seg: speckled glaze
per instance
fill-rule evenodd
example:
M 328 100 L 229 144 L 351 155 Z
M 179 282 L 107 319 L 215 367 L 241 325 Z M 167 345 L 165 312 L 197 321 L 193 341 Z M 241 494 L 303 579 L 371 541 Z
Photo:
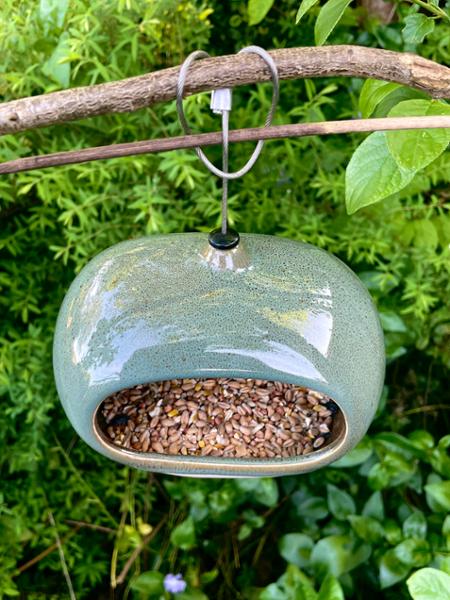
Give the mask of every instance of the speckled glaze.
M 335 257 L 315 247 L 282 238 L 259 235 L 242 235 L 238 248 L 225 252 L 212 249 L 205 234 L 193 233 L 149 237 L 121 243 L 99 254 L 82 270 L 70 287 L 59 313 L 54 342 L 54 368 L 58 392 L 68 417 L 78 433 L 91 447 L 114 460 L 138 468 L 181 475 L 216 476 L 271 476 L 306 472 L 323 466 L 337 459 L 355 446 L 367 430 L 376 409 L 383 384 L 385 360 L 383 338 L 376 311 L 366 290 L 352 271 Z M 96 410 L 103 399 L 113 392 L 142 383 L 175 378 L 220 376 L 255 378 L 299 384 L 328 394 L 339 404 L 344 416 L 337 438 L 324 448 L 304 457 L 272 459 L 231 459 L 166 456 L 122 450 L 107 443 L 96 425 Z

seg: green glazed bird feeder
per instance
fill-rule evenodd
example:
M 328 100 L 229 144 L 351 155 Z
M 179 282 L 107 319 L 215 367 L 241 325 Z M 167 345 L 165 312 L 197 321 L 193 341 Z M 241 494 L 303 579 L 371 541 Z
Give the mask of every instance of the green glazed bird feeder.
M 226 229 L 209 235 L 194 233 L 153 236 L 124 242 L 107 249 L 90 261 L 73 282 L 64 300 L 57 322 L 54 343 L 54 369 L 58 392 L 69 420 L 87 444 L 110 459 L 140 469 L 189 476 L 241 477 L 286 475 L 307 472 L 324 466 L 340 458 L 362 439 L 374 415 L 382 389 L 385 365 L 383 336 L 376 310 L 368 293 L 355 274 L 337 258 L 314 246 L 273 236 L 245 234 L 240 237 Z M 220 378 L 262 380 L 296 385 L 330 397 L 339 408 L 327 443 L 313 452 L 296 456 L 267 456 L 260 458 L 180 455 L 151 451 L 143 452 L 116 446 L 106 434 L 101 405 L 111 395 L 138 385 L 185 378 L 202 379 Z

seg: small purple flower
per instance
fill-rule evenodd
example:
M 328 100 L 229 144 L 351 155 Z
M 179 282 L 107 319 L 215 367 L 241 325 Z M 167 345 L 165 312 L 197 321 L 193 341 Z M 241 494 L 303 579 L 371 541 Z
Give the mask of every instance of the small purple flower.
M 176 575 L 170 573 L 165 576 L 164 581 L 164 587 L 166 591 L 175 594 L 186 591 L 187 583 L 183 580 L 181 572 Z

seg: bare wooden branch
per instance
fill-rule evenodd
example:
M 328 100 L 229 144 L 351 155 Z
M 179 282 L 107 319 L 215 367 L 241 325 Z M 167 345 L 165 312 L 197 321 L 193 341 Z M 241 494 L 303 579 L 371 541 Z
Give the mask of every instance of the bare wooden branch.
M 32 156 L 0 163 L 0 174 L 15 173 L 23 171 L 70 164 L 142 154 L 162 152 L 198 146 L 218 145 L 223 141 L 221 132 L 209 133 L 141 141 L 103 146 L 36 156 Z M 427 116 L 423 117 L 398 117 L 334 121 L 283 125 L 264 128 L 250 128 L 229 131 L 229 142 L 252 141 L 321 135 L 396 130 L 450 128 L 450 116 Z
M 175 67 L 119 81 L 72 89 L 11 101 L 0 105 L 0 134 L 11 133 L 109 113 L 130 112 L 161 102 L 174 99 L 179 68 Z M 410 53 L 401 53 L 357 46 L 342 45 L 338 46 L 310 47 L 274 50 L 270 52 L 278 67 L 280 79 L 291 79 L 330 76 L 348 76 L 379 79 L 399 83 L 422 90 L 436 98 L 450 98 L 450 68 Z M 231 87 L 270 80 L 270 73 L 264 62 L 256 55 L 247 54 L 220 57 L 200 60 L 191 67 L 187 80 L 186 93 L 192 93 L 224 87 Z

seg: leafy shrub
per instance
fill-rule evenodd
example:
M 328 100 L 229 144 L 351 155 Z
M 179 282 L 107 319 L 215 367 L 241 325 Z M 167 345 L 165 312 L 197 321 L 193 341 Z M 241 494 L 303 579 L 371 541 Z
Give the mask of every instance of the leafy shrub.
M 402 136 L 336 136 L 268 142 L 260 160 L 244 181 L 230 183 L 230 217 L 237 229 L 279 235 L 314 243 L 340 256 L 358 273 L 376 300 L 385 332 L 389 367 L 385 396 L 370 434 L 348 457 L 318 473 L 280 480 L 182 480 L 134 472 L 99 457 L 76 438 L 58 403 L 51 368 L 51 341 L 58 308 L 70 281 L 91 257 L 114 242 L 141 235 L 193 230 L 207 231 L 220 222 L 220 188 L 189 151 L 120 159 L 4 176 L 0 181 L 0 303 L 2 314 L 0 325 L 0 472 L 0 597 L 20 595 L 35 600 L 65 595 L 56 539 L 60 540 L 77 598 L 104 598 L 110 585 L 118 585 L 116 597 L 154 597 L 162 594 L 163 574 L 181 572 L 189 586 L 178 598 L 316 598 L 409 597 L 423 600 L 424 579 L 430 590 L 443 588 L 450 565 L 450 492 L 447 371 L 450 364 L 449 254 L 450 230 L 448 187 L 450 169 L 445 135 L 434 133 L 419 164 L 409 164 Z M 396 18 L 385 24 L 357 3 L 340 2 L 334 27 L 325 19 L 330 3 L 309 2 L 297 26 L 298 0 L 248 3 L 223 3 L 195 0 L 46 0 L 4 1 L 0 13 L 0 93 L 3 101 L 64 88 L 123 78 L 177 64 L 193 49 L 210 47 L 218 54 L 233 52 L 251 42 L 267 47 L 300 45 L 327 41 L 377 46 L 395 50 L 414 50 L 443 63 L 448 62 L 449 27 L 436 3 L 405 3 L 396 7 Z M 447 106 L 398 86 L 382 89 L 378 83 L 327 78 L 283 83 L 277 122 L 283 123 L 434 110 L 448 111 Z M 130 114 L 112 115 L 1 138 L 0 159 L 180 133 L 173 102 Z M 352 182 L 352 167 L 368 145 L 376 144 L 410 171 L 404 183 L 349 217 L 345 209 L 345 186 Z M 232 126 L 256 126 L 262 122 L 270 99 L 265 86 L 235 91 Z M 204 131 L 219 127 L 209 110 L 207 95 L 199 95 L 186 102 L 189 119 Z M 250 145 L 232 146 L 232 166 L 244 163 Z

